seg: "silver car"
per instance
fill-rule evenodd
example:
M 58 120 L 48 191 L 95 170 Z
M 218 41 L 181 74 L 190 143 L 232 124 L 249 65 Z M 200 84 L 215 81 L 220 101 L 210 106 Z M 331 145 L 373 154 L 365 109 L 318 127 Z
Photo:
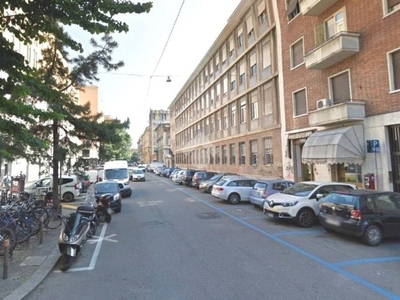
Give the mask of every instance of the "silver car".
M 257 181 L 253 179 L 241 176 L 230 176 L 228 177 L 224 177 L 214 185 L 211 194 L 215 197 L 225 201 L 229 201 L 232 204 L 237 204 L 243 201 L 249 201 L 253 188 Z
M 184 171 L 182 170 L 180 171 L 179 171 L 172 176 L 171 180 L 176 183 L 178 183 L 182 185 L 182 177 L 184 173 Z

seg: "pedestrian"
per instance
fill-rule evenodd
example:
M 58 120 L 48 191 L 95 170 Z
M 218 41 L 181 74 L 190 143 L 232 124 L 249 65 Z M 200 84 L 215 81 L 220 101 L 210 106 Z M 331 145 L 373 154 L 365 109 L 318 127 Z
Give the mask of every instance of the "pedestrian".
M 11 178 L 7 172 L 3 178 L 2 182 L 4 187 L 5 187 L 6 190 L 9 190 L 11 185 Z

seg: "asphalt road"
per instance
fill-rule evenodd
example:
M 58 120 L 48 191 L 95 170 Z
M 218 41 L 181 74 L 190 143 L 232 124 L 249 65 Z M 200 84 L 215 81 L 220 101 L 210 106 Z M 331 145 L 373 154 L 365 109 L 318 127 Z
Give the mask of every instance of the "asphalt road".
M 85 246 L 83 253 L 75 262 L 71 270 L 65 273 L 54 271 L 37 290 L 30 295 L 29 299 L 235 299 L 400 299 L 400 286 L 398 282 L 400 266 L 400 240 L 386 240 L 378 247 L 369 247 L 362 244 L 356 239 L 340 235 L 326 233 L 319 225 L 304 229 L 288 223 L 271 220 L 264 216 L 261 211 L 247 203 L 231 205 L 194 189 L 175 184 L 168 179 L 158 177 L 147 173 L 147 182 L 132 182 L 133 196 L 123 200 L 122 212 L 113 216 L 112 222 L 105 228 L 98 228 L 97 237 Z

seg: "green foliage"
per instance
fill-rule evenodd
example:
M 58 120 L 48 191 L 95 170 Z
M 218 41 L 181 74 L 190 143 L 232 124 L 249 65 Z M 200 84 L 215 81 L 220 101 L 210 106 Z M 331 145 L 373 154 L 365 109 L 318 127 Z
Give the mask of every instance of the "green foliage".
M 100 142 L 106 145 L 114 143 L 123 146 L 129 141 L 124 134 L 114 134 L 119 130 L 126 133 L 125 129 L 129 127 L 129 120 L 119 124 L 100 122 L 102 115 L 91 115 L 89 105 L 79 106 L 75 101 L 75 93 L 81 87 L 98 79 L 97 74 L 100 67 L 108 71 L 117 69 L 122 66 L 123 62 L 112 63 L 112 51 L 118 46 L 110 34 L 116 32 L 127 32 L 129 29 L 127 24 L 116 19 L 116 15 L 149 12 L 152 7 L 152 2 L 134 4 L 130 1 L 110 0 L 39 0 L 35 1 L 15 0 L 0 1 L 0 73 L 7 75 L 0 77 L 0 159 L 8 158 L 24 157 L 32 161 L 45 159 L 52 160 L 54 178 L 58 175 L 58 162 L 64 160 L 67 154 L 77 154 L 83 147 Z M 104 34 L 100 45 L 92 38 L 91 43 L 95 50 L 87 56 L 78 55 L 73 59 L 69 58 L 68 50 L 83 52 L 82 44 L 66 33 L 64 26 L 75 25 L 94 35 Z M 48 45 L 44 51 L 40 69 L 33 69 L 22 55 L 14 50 L 14 41 L 19 41 L 25 44 L 34 45 L 43 44 Z M 42 155 L 48 152 L 51 143 L 53 152 L 50 158 Z M 55 194 L 54 200 L 56 208 L 58 200 Z M 53 180 L 56 185 L 52 188 L 57 189 L 57 180 Z M 76 143 L 77 138 L 85 143 Z M 125 155 L 122 151 L 119 155 Z
M 103 162 L 113 160 L 131 160 L 131 149 L 132 141 L 130 136 L 125 129 L 118 129 L 114 137 L 114 142 L 105 142 L 101 143 L 99 150 L 99 159 Z

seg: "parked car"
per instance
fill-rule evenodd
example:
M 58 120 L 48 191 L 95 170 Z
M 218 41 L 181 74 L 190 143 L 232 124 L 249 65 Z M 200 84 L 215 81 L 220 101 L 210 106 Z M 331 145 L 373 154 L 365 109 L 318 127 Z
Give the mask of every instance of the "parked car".
M 378 246 L 385 237 L 400 237 L 400 193 L 386 191 L 364 190 L 350 190 L 345 192 L 333 192 L 321 200 L 320 209 L 318 217 L 321 224 L 328 232 L 336 232 L 358 237 L 366 244 L 372 246 Z
M 131 173 L 131 180 L 134 181 L 145 181 L 145 174 L 143 170 L 144 169 L 136 168 L 132 168 Z
M 182 170 L 179 168 L 175 168 L 171 173 L 169 177 L 171 180 L 172 178 L 172 177 L 180 171 Z
M 183 171 L 185 172 L 184 173 L 182 177 L 182 184 L 183 184 L 189 187 L 192 187 L 192 179 L 194 175 L 197 171 L 198 170 L 192 169 L 187 169 Z
M 346 183 L 336 182 L 327 182 L 305 181 L 303 182 L 296 183 L 283 191 L 269 196 L 264 203 L 263 208 L 264 214 L 273 218 L 294 220 L 299 227 L 308 227 L 314 224 L 317 218 L 319 211 L 319 201 L 333 191 L 357 189 L 356 185 Z
M 174 183 L 180 183 L 178 184 L 182 185 L 182 178 L 185 171 L 184 170 L 180 170 L 171 177 L 173 178 L 171 178 Z
M 110 203 L 111 210 L 112 208 L 114 212 L 121 212 L 122 207 L 122 203 L 121 201 L 122 197 L 120 185 L 116 181 L 112 180 L 108 180 L 104 181 L 98 182 L 94 184 L 94 190 L 96 199 L 97 201 L 100 197 L 100 196 L 107 193 L 111 193 L 113 195 L 113 199 Z
M 225 201 L 229 201 L 232 204 L 237 204 L 243 201 L 249 201 L 252 190 L 257 181 L 253 179 L 242 176 L 225 176 L 212 186 L 213 188 L 211 194 L 215 197 Z
M 169 170 L 169 168 L 167 167 L 165 168 L 164 168 L 160 174 L 161 177 L 165 177 L 168 178 Z
M 142 170 L 144 172 L 148 171 L 146 169 L 146 165 L 142 164 L 140 164 L 136 167 Z
M 192 180 L 191 186 L 196 188 L 199 189 L 199 186 L 202 181 L 207 180 L 211 178 L 218 173 L 214 172 L 208 171 L 198 171 L 193 175 Z
M 210 193 L 211 195 L 212 189 L 214 184 L 218 182 L 222 177 L 227 176 L 236 176 L 239 174 L 233 173 L 217 173 L 211 178 L 207 180 L 201 181 L 199 185 L 199 190 L 204 192 L 206 193 Z
M 61 196 L 63 201 L 70 202 L 80 195 L 80 183 L 76 175 L 63 175 L 59 180 L 59 193 Z M 52 176 L 47 176 L 43 178 L 32 182 L 27 183 L 25 186 L 25 192 L 29 194 L 35 194 L 38 190 L 42 190 L 45 195 L 45 199 L 51 199 L 52 196 L 53 178 Z
M 155 174 L 161 177 L 161 175 L 163 171 L 166 167 L 164 166 L 157 166 L 157 167 L 152 170 L 154 170 L 154 174 Z
M 250 201 L 254 206 L 262 209 L 266 198 L 273 194 L 281 192 L 287 188 L 293 185 L 295 182 L 289 180 L 275 179 L 269 180 L 258 180 L 254 186 L 250 197 Z

